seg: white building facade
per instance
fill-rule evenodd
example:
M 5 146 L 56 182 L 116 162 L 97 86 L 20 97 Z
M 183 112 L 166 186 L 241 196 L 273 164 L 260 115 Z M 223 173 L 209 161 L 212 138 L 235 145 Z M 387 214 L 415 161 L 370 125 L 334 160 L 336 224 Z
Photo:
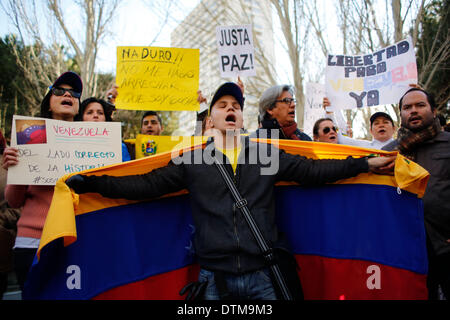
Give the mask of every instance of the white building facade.
M 216 42 L 216 27 L 221 26 L 242 25 L 251 24 L 255 49 L 255 57 L 256 77 L 240 78 L 244 82 L 245 90 L 244 127 L 250 132 L 257 129 L 258 101 L 260 94 L 266 89 L 272 85 L 270 74 L 273 73 L 275 62 L 273 29 L 272 22 L 271 7 L 268 0 L 227 0 L 202 0 L 191 12 L 174 30 L 171 34 L 171 47 L 188 48 L 200 48 L 200 73 L 199 88 L 207 99 L 211 102 L 212 96 L 219 85 L 227 81 L 237 81 L 237 79 L 221 78 L 220 74 L 218 50 Z M 182 111 L 179 117 L 179 130 L 174 134 L 181 135 L 194 135 L 196 112 Z

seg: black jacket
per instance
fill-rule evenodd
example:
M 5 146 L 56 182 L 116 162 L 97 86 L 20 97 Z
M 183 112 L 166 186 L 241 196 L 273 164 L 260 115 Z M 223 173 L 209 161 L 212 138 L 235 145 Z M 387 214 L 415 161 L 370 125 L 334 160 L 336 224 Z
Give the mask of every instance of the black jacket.
M 199 264 L 206 269 L 230 272 L 237 274 L 259 269 L 264 266 L 264 261 L 254 238 L 240 211 L 235 209 L 233 198 L 212 159 L 214 153 L 219 160 L 225 161 L 226 157 L 214 147 L 214 142 L 210 138 L 205 148 L 187 152 L 164 167 L 157 169 L 147 174 L 123 177 L 97 176 L 86 177 L 82 192 L 97 192 L 106 197 L 142 200 L 156 197 L 184 189 L 189 191 L 193 218 L 195 226 L 194 244 Z M 274 185 L 278 181 L 295 181 L 302 185 L 313 186 L 355 176 L 360 173 L 368 171 L 367 158 L 354 159 L 350 157 L 345 160 L 313 160 L 289 154 L 270 145 L 250 142 L 248 137 L 244 137 L 234 180 L 241 194 L 248 202 L 248 206 L 266 240 L 271 244 L 277 243 L 279 236 L 275 221 Z M 230 163 L 224 162 L 229 174 L 234 175 Z M 268 157 L 272 159 L 273 171 L 268 163 Z M 267 154 L 267 158 L 255 156 L 259 154 Z
M 427 235 L 432 245 L 434 253 L 438 255 L 446 253 L 450 253 L 450 243 L 446 241 L 450 238 L 450 132 L 440 132 L 436 137 L 421 144 L 415 151 L 415 161 L 429 172 L 430 176 L 423 199 L 424 207 L 424 216 Z M 395 140 L 383 148 L 383 150 L 394 150 L 399 142 Z
M 281 139 L 291 139 L 287 137 L 286 137 L 281 127 L 276 119 L 264 119 L 261 123 L 261 128 L 257 130 L 252 134 L 251 133 L 251 137 L 257 137 L 271 139 L 271 130 L 277 130 L 278 132 L 278 137 L 274 137 L 274 138 Z M 300 140 L 307 141 L 312 141 L 312 139 L 306 134 L 297 128 L 295 132 L 294 133 Z

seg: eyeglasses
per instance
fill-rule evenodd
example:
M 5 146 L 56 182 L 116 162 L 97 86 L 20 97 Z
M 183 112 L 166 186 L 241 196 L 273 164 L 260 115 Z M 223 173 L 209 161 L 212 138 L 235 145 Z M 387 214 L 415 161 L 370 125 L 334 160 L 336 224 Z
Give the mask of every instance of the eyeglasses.
M 52 93 L 56 96 L 62 96 L 66 93 L 64 92 L 69 92 L 70 95 L 75 98 L 80 98 L 81 95 L 82 94 L 71 89 L 62 88 L 60 87 L 52 87 Z
M 285 98 L 281 100 L 276 100 L 275 102 L 287 103 L 285 104 L 290 105 L 291 105 L 292 101 L 294 103 L 296 103 L 296 100 L 293 98 Z
M 323 128 L 323 133 L 326 134 L 327 134 L 332 130 L 335 132 L 337 132 L 337 130 L 335 126 L 331 127 L 327 127 Z

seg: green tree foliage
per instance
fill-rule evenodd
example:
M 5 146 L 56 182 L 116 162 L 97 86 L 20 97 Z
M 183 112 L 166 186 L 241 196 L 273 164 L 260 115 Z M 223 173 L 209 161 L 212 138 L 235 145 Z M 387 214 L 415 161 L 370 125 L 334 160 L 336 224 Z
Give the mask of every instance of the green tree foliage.
M 0 40 L 0 75 L 0 127 L 5 136 L 9 140 L 12 121 L 12 116 L 15 114 L 23 114 L 25 111 L 27 103 L 21 92 L 23 89 L 25 80 L 22 73 L 17 65 L 15 56 L 12 50 L 12 46 L 14 45 L 21 50 L 23 50 L 23 45 L 19 43 L 13 38 L 6 36 Z
M 450 111 L 447 106 L 450 96 L 450 26 L 450 0 L 434 0 L 429 5 L 424 8 L 424 13 L 422 19 L 422 29 L 419 35 L 417 43 L 417 65 L 419 73 L 419 81 L 425 89 L 432 93 L 435 97 L 439 112 L 443 113 L 446 117 L 450 117 Z

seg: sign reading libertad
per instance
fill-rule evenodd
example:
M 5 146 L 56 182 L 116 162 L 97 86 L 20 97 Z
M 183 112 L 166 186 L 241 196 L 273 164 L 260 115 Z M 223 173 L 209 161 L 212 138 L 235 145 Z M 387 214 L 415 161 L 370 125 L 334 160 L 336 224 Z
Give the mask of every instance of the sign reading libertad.
M 409 89 L 409 84 L 413 83 L 417 83 L 417 71 L 415 55 L 411 37 L 407 39 L 399 42 L 393 45 L 369 54 L 349 56 L 350 55 L 328 55 L 326 70 L 326 95 L 329 99 L 332 107 L 342 109 L 359 108 L 367 106 L 373 106 L 397 103 L 402 95 Z

